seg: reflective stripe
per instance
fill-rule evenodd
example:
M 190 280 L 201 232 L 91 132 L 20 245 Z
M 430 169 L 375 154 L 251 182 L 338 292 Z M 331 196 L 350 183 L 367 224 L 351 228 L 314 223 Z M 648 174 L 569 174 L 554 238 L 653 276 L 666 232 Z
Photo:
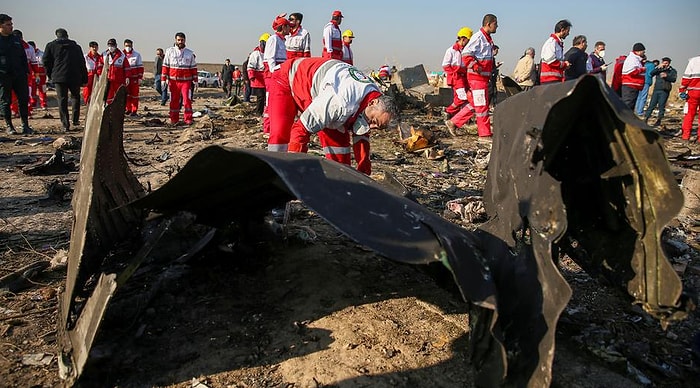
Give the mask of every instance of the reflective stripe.
M 275 152 L 287 152 L 288 150 L 288 144 L 268 144 L 267 149 L 268 151 Z
M 489 114 L 488 110 L 485 112 L 476 112 L 476 116 L 479 117 L 485 117 L 489 116 Z
M 360 136 L 355 135 L 354 137 L 353 135 L 353 144 L 355 144 L 363 140 L 369 142 L 369 136 L 364 135 Z
M 542 72 L 540 75 L 541 78 L 543 76 L 547 76 L 561 78 L 564 76 L 561 73 L 557 72 Z
M 327 147 L 323 147 L 323 151 L 325 154 L 336 155 L 345 155 L 350 154 L 350 147 L 343 147 L 325 146 Z
M 700 90 L 700 87 L 688 87 L 685 89 L 690 90 Z
M 468 73 L 475 74 L 486 77 L 490 77 L 491 75 L 491 73 L 489 72 L 477 72 L 473 70 L 470 68 L 469 70 L 468 68 Z
M 700 78 L 700 73 L 693 73 L 689 74 L 685 74 L 684 73 L 683 78 Z
M 343 64 L 344 62 L 337 60 L 329 60 L 318 67 L 313 76 L 312 82 L 312 86 L 309 94 L 313 97 L 317 96 L 320 88 L 322 80 L 329 68 L 335 65 L 339 64 Z M 293 81 L 299 66 L 304 60 L 296 60 L 292 65 L 289 72 L 289 83 L 292 96 L 294 96 L 294 92 Z M 346 64 L 348 68 L 351 66 Z

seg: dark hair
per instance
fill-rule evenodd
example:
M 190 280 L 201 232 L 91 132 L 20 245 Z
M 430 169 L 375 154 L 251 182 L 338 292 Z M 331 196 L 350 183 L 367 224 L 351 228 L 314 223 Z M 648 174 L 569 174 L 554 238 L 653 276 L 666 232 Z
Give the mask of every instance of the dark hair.
M 90 41 L 89 43 L 89 47 L 99 47 L 99 44 L 95 41 Z
M 662 61 L 665 61 L 671 63 L 671 59 L 668 57 L 664 57 L 663 56 Z
M 575 46 L 587 41 L 587 38 L 583 35 L 576 35 L 573 40 L 572 45 Z
M 178 32 L 175 34 L 175 38 L 179 37 L 183 37 L 181 38 L 186 39 L 186 36 L 184 32 Z
M 13 18 L 6 14 L 0 14 L 0 24 L 3 24 L 8 21 L 11 21 L 12 19 Z
M 482 22 L 482 26 L 485 26 L 497 20 L 497 18 L 495 15 L 491 14 L 486 14 L 483 18 Z
M 27 44 L 28 44 L 34 48 L 36 48 L 36 45 L 34 41 L 28 41 Z
M 124 44 L 132 44 L 133 46 L 133 41 L 129 39 L 125 39 L 124 42 Z
M 302 13 L 294 12 L 296 13 L 292 13 L 288 16 L 291 18 L 293 17 L 300 23 L 301 23 L 303 19 L 303 15 Z
M 63 28 L 59 28 L 55 30 L 55 34 L 57 38 L 63 39 L 68 38 L 68 31 Z
M 601 41 L 598 41 L 596 42 L 594 47 L 600 46 L 601 45 L 605 46 L 606 45 L 605 42 Z
M 496 50 L 500 50 L 500 47 L 497 45 L 493 45 L 493 49 Z
M 20 30 L 14 29 L 16 30 L 13 30 L 12 34 L 15 36 L 20 37 L 18 38 L 23 39 L 23 34 L 21 30 Z
M 554 30 L 555 34 L 556 33 L 563 31 L 565 29 L 572 27 L 572 25 L 570 21 L 566 19 L 563 19 L 556 23 Z

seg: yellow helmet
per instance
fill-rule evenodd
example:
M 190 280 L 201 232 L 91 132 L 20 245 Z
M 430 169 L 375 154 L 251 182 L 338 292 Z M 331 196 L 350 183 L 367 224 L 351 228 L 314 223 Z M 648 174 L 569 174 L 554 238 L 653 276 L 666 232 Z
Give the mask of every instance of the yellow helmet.
M 264 33 L 260 36 L 259 41 L 265 41 L 265 42 L 269 39 L 270 35 L 269 33 Z
M 349 30 L 345 30 L 342 35 L 344 37 L 354 38 L 354 34 L 353 31 L 348 29 Z
M 457 38 L 464 37 L 471 39 L 473 32 L 469 27 L 463 27 L 458 31 L 457 36 Z

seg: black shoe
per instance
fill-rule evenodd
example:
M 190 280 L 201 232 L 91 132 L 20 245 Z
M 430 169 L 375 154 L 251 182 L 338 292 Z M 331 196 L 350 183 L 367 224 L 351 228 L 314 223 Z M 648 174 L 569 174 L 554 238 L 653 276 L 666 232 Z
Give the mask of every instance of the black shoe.
M 23 129 L 22 134 L 27 135 L 31 135 L 35 132 L 34 131 L 28 124 L 23 124 Z

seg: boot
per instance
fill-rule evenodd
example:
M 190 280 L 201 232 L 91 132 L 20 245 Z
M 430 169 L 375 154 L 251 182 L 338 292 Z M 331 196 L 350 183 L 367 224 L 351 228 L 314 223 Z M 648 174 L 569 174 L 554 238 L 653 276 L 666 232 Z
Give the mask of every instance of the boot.
M 10 119 L 6 119 L 6 133 L 10 135 L 12 135 L 17 134 L 17 133 Z
M 22 134 L 26 135 L 30 135 L 34 133 L 33 129 L 30 126 L 28 122 L 24 122 L 23 125 L 23 129 Z

